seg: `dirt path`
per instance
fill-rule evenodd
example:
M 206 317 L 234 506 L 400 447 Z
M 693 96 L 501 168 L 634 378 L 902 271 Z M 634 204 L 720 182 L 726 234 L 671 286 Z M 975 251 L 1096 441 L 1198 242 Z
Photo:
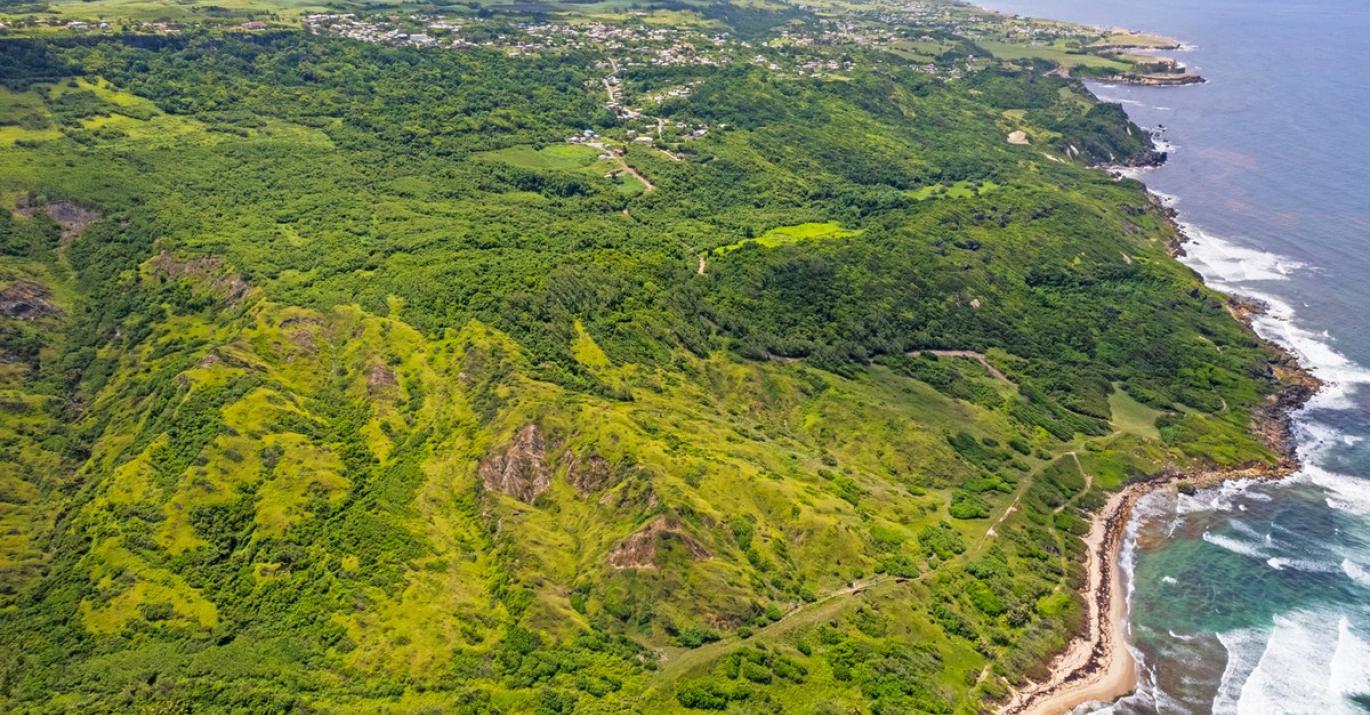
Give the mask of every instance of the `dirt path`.
M 645 186 L 644 193 L 654 191 L 657 187 L 644 176 L 635 169 L 629 165 L 620 156 L 619 160 L 622 170 L 631 175 L 641 182 Z
M 1016 511 L 1022 496 L 1025 492 L 1030 484 L 1030 480 L 1024 478 L 1023 483 L 1016 492 L 1013 499 L 1008 506 L 993 523 L 985 533 L 982 543 L 986 540 L 997 536 L 996 528 L 1008 517 Z
M 1078 456 L 1077 452 L 1073 450 L 1067 453 L 1075 462 L 1078 470 L 1086 483 L 1080 494 L 1082 495 L 1086 493 L 1092 488 L 1093 478 L 1091 474 L 1085 470 Z M 1071 499 L 1064 502 L 1055 508 L 1053 513 L 1059 513 L 1069 506 L 1073 504 L 1075 500 Z
M 941 358 L 964 358 L 976 360 L 982 364 L 992 377 L 1008 384 L 1013 384 L 1011 380 L 1001 371 L 992 365 L 985 354 L 976 351 L 962 350 L 916 350 L 908 352 L 909 356 L 927 352 Z
M 880 576 L 851 583 L 848 587 L 834 591 L 811 603 L 801 605 L 786 613 L 781 619 L 754 631 L 750 640 L 754 641 L 774 638 L 803 625 L 828 618 L 845 606 L 848 598 L 896 584 L 914 581 L 919 579 L 904 579 L 887 576 Z M 746 642 L 740 638 L 733 636 L 665 658 L 653 679 L 653 687 L 674 682 L 675 678 L 696 666 L 707 663 Z
M 706 272 L 707 262 L 705 254 L 701 253 L 698 257 L 698 263 L 697 274 L 703 276 Z

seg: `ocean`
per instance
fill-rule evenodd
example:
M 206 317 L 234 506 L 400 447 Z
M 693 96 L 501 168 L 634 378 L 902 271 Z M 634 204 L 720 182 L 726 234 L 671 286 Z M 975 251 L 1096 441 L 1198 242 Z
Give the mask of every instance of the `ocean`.
M 1295 417 L 1303 470 L 1279 483 L 1232 483 L 1191 496 L 1153 494 L 1140 502 L 1123 549 L 1129 591 L 1131 644 L 1142 669 L 1139 692 L 1111 706 L 1086 706 L 1083 711 L 1123 713 L 1370 713 L 1370 368 L 1370 149 L 1370 1 L 1356 0 L 990 0 L 982 4 L 1005 12 L 1150 31 L 1182 39 L 1186 50 L 1170 54 L 1209 78 L 1205 85 L 1171 88 L 1090 85 L 1101 99 L 1121 103 L 1138 124 L 1155 129 L 1172 152 L 1166 165 L 1137 176 L 1175 207 L 1190 238 L 1186 261 L 1214 287 L 1263 300 L 1270 310 L 1255 321 L 1259 333 L 1290 348 L 1328 387 Z

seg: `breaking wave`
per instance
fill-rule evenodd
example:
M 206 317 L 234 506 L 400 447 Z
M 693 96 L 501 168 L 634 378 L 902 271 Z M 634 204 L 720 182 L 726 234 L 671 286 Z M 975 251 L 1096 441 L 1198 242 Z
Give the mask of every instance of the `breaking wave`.
M 1206 531 L 1201 535 L 1203 540 L 1227 551 L 1259 560 L 1265 560 L 1269 557 L 1262 549 L 1260 545 L 1254 544 L 1219 534 Z
M 1370 573 L 1365 568 L 1346 558 L 1341 562 L 1341 568 L 1344 574 L 1353 581 L 1367 587 L 1370 587 Z

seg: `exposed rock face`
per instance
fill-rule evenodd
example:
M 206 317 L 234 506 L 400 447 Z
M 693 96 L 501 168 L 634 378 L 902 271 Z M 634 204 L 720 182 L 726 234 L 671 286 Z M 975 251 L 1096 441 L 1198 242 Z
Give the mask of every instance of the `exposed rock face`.
M 1155 167 L 1163 165 L 1168 159 L 1168 153 L 1164 151 L 1160 151 L 1156 149 L 1149 149 L 1131 158 L 1124 163 L 1128 166 L 1139 167 Z
M 28 281 L 19 281 L 0 289 L 0 314 L 13 318 L 24 320 L 34 320 L 42 317 L 59 315 L 62 311 L 48 299 L 51 295 L 48 289 L 41 284 Z
M 179 258 L 164 250 L 147 262 L 157 275 L 172 279 L 187 278 L 202 282 L 231 301 L 237 301 L 247 294 L 250 286 L 241 276 L 229 274 L 222 259 L 216 256 Z
M 61 227 L 61 240 L 64 245 L 68 242 L 81 234 L 93 222 L 102 217 L 98 212 L 92 211 L 70 202 L 59 202 L 50 204 L 46 208 L 46 213 Z
M 656 569 L 659 547 L 663 539 L 678 539 L 695 559 L 709 558 L 710 554 L 704 546 L 681 528 L 672 524 L 665 516 L 659 516 L 641 529 L 625 538 L 610 553 L 608 559 L 610 565 L 617 569 Z
M 539 428 L 531 423 L 520 428 L 502 452 L 489 455 L 479 464 L 478 472 L 486 489 L 502 492 L 527 503 L 531 503 L 549 488 L 550 476 L 546 462 L 544 438 Z
M 567 481 L 584 495 L 599 490 L 609 483 L 610 477 L 610 468 L 608 462 L 602 457 L 597 454 L 592 453 L 582 458 L 568 450 L 565 457 L 567 465 Z
M 607 506 L 620 510 L 635 510 L 650 509 L 657 506 L 658 500 L 650 482 L 637 479 L 627 480 L 620 488 L 606 490 L 598 502 L 602 505 Z
M 377 389 L 395 385 L 397 381 L 395 373 L 391 370 L 381 365 L 372 365 L 367 374 L 367 380 L 368 388 Z

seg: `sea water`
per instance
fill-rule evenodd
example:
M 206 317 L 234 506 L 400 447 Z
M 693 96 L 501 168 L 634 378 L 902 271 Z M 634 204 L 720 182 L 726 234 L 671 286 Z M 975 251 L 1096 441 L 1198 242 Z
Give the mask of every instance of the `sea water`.
M 1101 99 L 1121 103 L 1138 124 L 1155 129 L 1172 154 L 1165 166 L 1137 175 L 1176 208 L 1190 239 L 1186 261 L 1217 288 L 1262 299 L 1271 309 L 1254 322 L 1259 333 L 1289 348 L 1328 385 L 1295 420 L 1303 470 L 1283 483 L 1231 483 L 1190 496 L 1156 493 L 1140 502 L 1124 556 L 1130 594 L 1129 628 L 1142 671 L 1139 693 L 1103 710 L 1121 713 L 1370 713 L 1370 368 L 1370 150 L 1370 2 L 1364 0 L 987 0 L 985 4 L 1002 11 L 1149 31 L 1182 39 L 1187 47 L 1171 54 L 1210 80 L 1204 85 L 1169 88 L 1090 85 Z

